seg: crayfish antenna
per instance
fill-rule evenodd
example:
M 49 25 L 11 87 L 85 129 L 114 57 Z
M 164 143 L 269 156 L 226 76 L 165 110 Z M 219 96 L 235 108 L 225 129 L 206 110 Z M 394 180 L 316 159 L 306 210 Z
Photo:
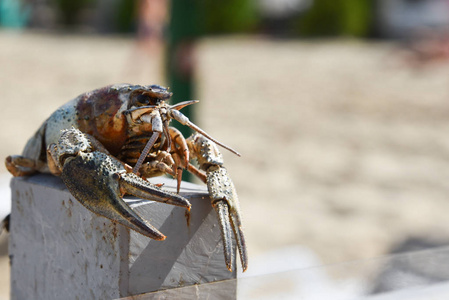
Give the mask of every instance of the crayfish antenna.
M 232 148 L 220 142 L 212 137 L 199 127 L 190 121 L 185 115 L 180 112 L 176 110 L 171 110 L 170 113 L 172 118 L 176 120 L 182 124 L 187 126 L 191 128 L 209 139 L 218 145 L 226 149 L 240 157 L 242 155 L 241 154 Z
M 191 128 L 198 132 L 209 139 L 214 142 L 218 145 L 226 149 L 240 157 L 241 155 L 241 154 L 232 148 L 218 141 L 212 137 L 199 127 L 193 123 L 189 121 L 186 125 Z
M 180 110 L 181 109 L 187 106 L 198 103 L 200 101 L 198 100 L 187 100 L 189 101 L 184 101 L 173 105 L 169 107 L 172 109 Z

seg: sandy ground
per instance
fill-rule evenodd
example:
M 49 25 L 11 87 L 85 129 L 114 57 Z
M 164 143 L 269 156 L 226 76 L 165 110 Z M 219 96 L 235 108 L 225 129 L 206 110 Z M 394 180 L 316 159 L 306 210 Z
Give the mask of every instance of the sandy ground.
M 449 173 L 449 119 L 449 65 L 441 63 L 418 69 L 404 65 L 391 45 L 350 41 L 297 42 L 235 37 L 203 40 L 198 46 L 198 123 L 215 137 L 239 150 L 242 154 L 241 159 L 225 152 L 225 161 L 239 192 L 250 253 L 254 256 L 292 245 L 301 245 L 315 252 L 323 264 L 366 259 L 383 255 L 393 246 L 410 236 L 431 236 L 449 243 L 449 187 L 447 180 Z M 0 31 L 0 100 L 4 109 L 0 109 L 1 139 L 0 157 L 21 152 L 26 140 L 55 108 L 80 93 L 115 82 L 161 83 L 160 61 L 137 51 L 132 40 L 121 38 L 107 38 L 14 33 Z M 0 299 L 6 299 L 8 294 L 7 255 L 0 259 Z M 5 235 L 0 253 L 4 255 Z

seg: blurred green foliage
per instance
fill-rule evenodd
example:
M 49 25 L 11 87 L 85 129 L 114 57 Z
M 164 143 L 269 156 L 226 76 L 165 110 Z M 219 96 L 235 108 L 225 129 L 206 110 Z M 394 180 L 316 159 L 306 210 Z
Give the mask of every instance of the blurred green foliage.
M 254 31 L 257 27 L 259 20 L 254 0 L 226 0 L 222 1 L 212 0 L 194 0 L 189 2 L 191 6 L 185 11 L 185 15 L 180 17 L 190 18 L 192 23 L 196 23 L 199 35 L 209 34 L 232 33 L 246 33 Z M 122 32 L 131 32 L 136 29 L 138 0 L 118 0 L 110 3 L 117 7 L 112 10 L 116 12 L 113 18 L 114 23 L 109 25 L 111 31 Z M 79 16 L 86 7 L 95 7 L 97 0 L 52 0 L 61 17 L 61 24 L 69 26 L 76 25 L 80 20 Z M 183 1 L 181 0 L 171 0 L 174 1 Z
M 340 36 L 344 35 L 348 36 L 363 37 L 368 35 L 371 28 L 374 0 L 315 0 L 313 6 L 304 15 L 297 19 L 295 26 L 295 32 L 303 37 Z
M 80 14 L 84 8 L 90 5 L 96 1 L 94 0 L 52 0 L 57 10 L 60 12 L 62 25 L 67 26 L 72 26 L 78 24 L 80 20 L 79 19 Z
M 371 30 L 375 0 L 314 0 L 312 5 L 307 11 L 289 14 L 284 21 L 277 23 L 282 31 L 293 37 L 311 37 L 344 36 L 365 37 L 369 35 Z M 188 8 L 181 13 L 177 14 L 177 18 L 188 19 L 191 25 L 186 25 L 188 29 L 194 28 L 195 33 L 190 35 L 199 36 L 215 34 L 244 33 L 253 33 L 262 28 L 273 25 L 261 16 L 257 6 L 257 0 L 190 0 Z M 119 0 L 110 2 L 115 7 L 109 28 L 109 32 L 132 32 L 136 29 L 137 7 L 140 0 Z M 60 23 L 67 26 L 77 25 L 82 21 L 80 16 L 85 8 L 96 8 L 97 0 L 51 0 L 61 17 Z M 183 0 L 170 0 L 174 3 L 182 4 Z
M 134 31 L 136 27 L 138 13 L 137 15 L 137 9 L 138 1 L 123 0 L 119 1 L 115 16 L 115 24 L 111 24 L 111 27 L 116 31 L 122 33 L 126 33 Z
M 203 34 L 239 33 L 246 33 L 254 31 L 258 25 L 259 19 L 255 5 L 255 1 L 249 0 L 227 0 L 223 1 L 211 0 L 196 0 L 198 9 L 198 17 L 201 21 Z

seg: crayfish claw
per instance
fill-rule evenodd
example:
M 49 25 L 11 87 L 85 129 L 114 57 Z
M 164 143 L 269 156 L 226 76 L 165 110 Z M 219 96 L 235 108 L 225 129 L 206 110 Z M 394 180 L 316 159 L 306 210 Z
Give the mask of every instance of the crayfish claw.
M 238 250 L 243 271 L 247 270 L 248 264 L 248 260 L 247 249 L 242 227 L 238 198 L 234 185 L 225 168 L 221 166 L 212 166 L 207 171 L 207 184 L 211 200 L 218 216 L 223 242 L 225 261 L 228 269 L 232 272 L 232 265 L 234 265 L 232 238 L 232 232 L 234 234 Z
M 92 148 L 87 136 L 73 128 L 63 132 L 57 144 L 53 144 L 49 146 L 50 158 L 56 161 L 54 165 L 61 168 L 61 178 L 70 192 L 81 204 L 94 213 L 119 223 L 144 235 L 156 240 L 164 240 L 166 237 L 148 222 L 138 215 L 122 198 L 122 194 L 131 194 L 144 199 L 157 201 L 184 207 L 190 209 L 190 203 L 183 197 L 164 190 L 132 173 L 128 173 L 121 162 L 109 155 Z
M 226 266 L 228 270 L 232 272 L 234 264 L 234 257 L 232 239 L 231 232 L 232 234 L 231 225 L 229 219 L 229 212 L 228 207 L 225 201 L 217 201 L 213 206 L 217 214 L 220 226 L 221 234 L 223 242 L 224 256 Z
M 241 222 L 240 213 L 237 211 L 233 211 L 231 210 L 230 214 L 230 218 L 232 226 L 236 240 L 240 256 L 240 259 L 243 271 L 244 272 L 247 270 L 248 266 L 248 258 L 246 244 L 243 232 L 243 227 Z
M 243 271 L 247 270 L 248 264 L 248 260 L 247 249 L 241 222 L 239 203 L 238 197 L 233 183 L 226 169 L 223 165 L 223 158 L 216 144 L 210 139 L 198 133 L 195 133 L 187 139 L 187 143 L 192 156 L 196 158 L 200 167 L 201 171 L 189 164 L 187 167 L 189 171 L 196 175 L 207 184 L 210 199 L 218 217 L 223 243 L 223 247 L 226 266 L 230 272 L 234 264 L 234 254 L 235 248 L 233 245 L 232 233 L 234 235 L 238 250 Z
M 125 173 L 120 175 L 120 180 L 121 186 L 127 194 L 130 194 L 140 198 L 161 202 L 190 209 L 191 205 L 189 201 L 185 198 L 177 194 L 166 191 L 162 189 L 156 185 L 144 180 L 133 173 Z
M 119 223 L 144 235 L 156 240 L 165 240 L 165 236 L 135 212 L 125 203 L 121 197 L 120 178 L 115 172 L 109 172 L 104 168 L 110 158 L 102 153 L 97 152 L 85 154 L 81 153 L 76 157 L 65 162 L 61 176 L 63 181 L 70 192 L 81 204 L 91 211 L 99 215 Z

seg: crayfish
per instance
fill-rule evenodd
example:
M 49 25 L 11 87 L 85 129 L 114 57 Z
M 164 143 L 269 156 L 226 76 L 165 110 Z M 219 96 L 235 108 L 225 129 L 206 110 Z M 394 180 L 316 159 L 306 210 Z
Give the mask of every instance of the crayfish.
M 247 269 L 248 262 L 246 246 L 242 227 L 237 194 L 234 185 L 227 172 L 218 145 L 238 155 L 235 150 L 219 142 L 189 120 L 180 110 L 184 107 L 199 102 L 194 100 L 171 105 L 167 102 L 173 94 L 160 85 L 136 85 L 123 84 L 104 87 L 81 95 L 57 109 L 42 125 L 27 143 L 22 155 L 14 155 L 6 157 L 6 167 L 15 176 L 24 176 L 39 172 L 49 172 L 60 177 L 72 195 L 88 209 L 97 214 L 110 219 L 155 240 L 164 240 L 165 236 L 135 212 L 122 199 L 123 195 L 130 194 L 147 200 L 158 201 L 191 209 L 191 205 L 188 200 L 178 194 L 183 171 L 187 170 L 202 180 L 207 185 L 211 202 L 218 216 L 223 242 L 226 267 L 231 271 L 234 260 L 233 254 L 234 248 L 232 235 L 234 234 L 243 270 Z M 176 178 L 178 193 L 166 192 L 161 186 L 148 182 L 147 178 L 167 174 Z M 176 128 L 169 126 L 172 119 L 192 129 L 196 132 L 186 139 Z M 197 165 L 191 163 L 196 158 Z

